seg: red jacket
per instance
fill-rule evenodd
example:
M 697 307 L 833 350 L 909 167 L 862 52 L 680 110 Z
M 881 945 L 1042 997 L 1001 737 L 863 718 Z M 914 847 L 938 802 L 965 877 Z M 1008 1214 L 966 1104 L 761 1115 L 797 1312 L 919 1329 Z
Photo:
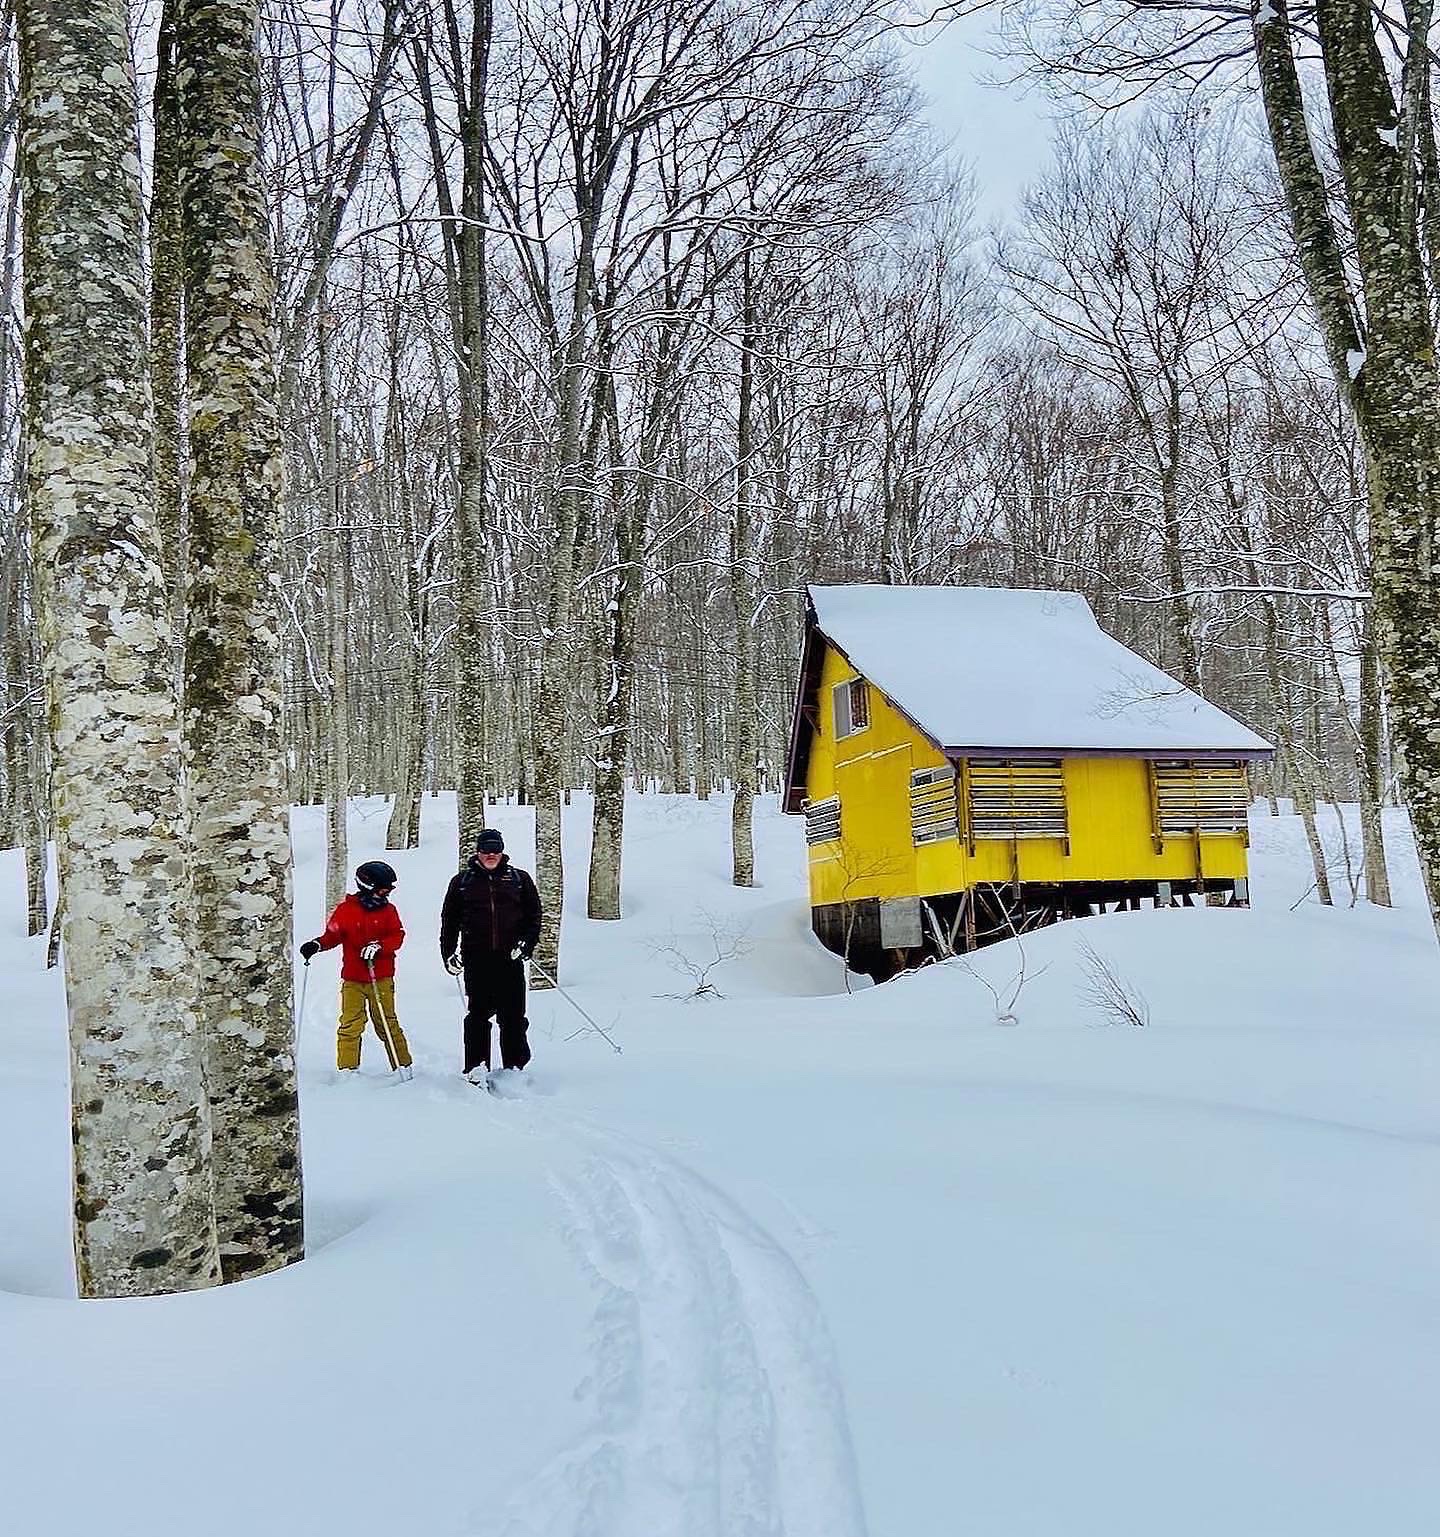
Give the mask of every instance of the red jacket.
M 403 944 L 405 932 L 396 908 L 388 901 L 378 909 L 370 910 L 361 905 L 357 895 L 349 893 L 334 910 L 318 943 L 323 951 L 343 944 L 342 979 L 353 982 L 369 983 L 371 971 L 360 957 L 361 946 L 372 940 L 378 940 L 382 947 L 372 963 L 376 980 L 394 977 L 395 971 L 395 954 Z

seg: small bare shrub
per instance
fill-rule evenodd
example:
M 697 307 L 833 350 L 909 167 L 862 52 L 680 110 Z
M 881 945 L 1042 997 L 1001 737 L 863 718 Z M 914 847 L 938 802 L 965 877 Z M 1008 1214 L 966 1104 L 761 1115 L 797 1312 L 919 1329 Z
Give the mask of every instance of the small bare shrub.
M 695 998 L 708 997 L 724 998 L 723 994 L 709 976 L 719 966 L 749 952 L 748 931 L 744 929 L 737 930 L 719 920 L 713 915 L 702 909 L 698 911 L 708 930 L 707 941 L 698 957 L 682 946 L 680 941 L 673 933 L 668 941 L 651 943 L 652 954 L 665 958 L 672 969 L 687 977 L 691 984 L 689 991 L 661 995 L 689 1002 Z
M 1088 942 L 1080 940 L 1081 965 L 1087 979 L 1081 996 L 1106 1024 L 1119 1024 L 1134 1027 L 1144 1027 L 1150 1024 L 1149 1004 L 1139 990 L 1119 976 L 1110 961 L 1100 955 Z

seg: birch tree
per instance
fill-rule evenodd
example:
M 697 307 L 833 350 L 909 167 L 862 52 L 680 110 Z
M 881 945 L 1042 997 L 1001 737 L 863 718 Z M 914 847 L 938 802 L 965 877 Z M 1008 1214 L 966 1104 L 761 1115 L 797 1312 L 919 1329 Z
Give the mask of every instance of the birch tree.
M 156 523 L 135 94 L 124 0 L 24 0 L 19 9 L 26 346 L 27 489 L 32 526 L 38 622 L 49 703 L 55 842 L 64 893 L 63 946 L 70 1040 L 77 1279 L 82 1297 L 164 1293 L 212 1285 L 220 1276 L 211 1166 L 211 1122 L 188 958 L 190 897 L 178 712 L 166 587 Z
M 274 292 L 264 191 L 259 169 L 258 0 L 180 0 L 176 34 L 191 467 L 185 668 L 185 738 L 194 802 L 196 956 L 216 1145 L 216 1217 L 226 1280 L 282 1267 L 303 1255 L 303 1221 L 293 1029 L 291 857 L 286 794 L 278 582 L 283 455 L 278 409 Z

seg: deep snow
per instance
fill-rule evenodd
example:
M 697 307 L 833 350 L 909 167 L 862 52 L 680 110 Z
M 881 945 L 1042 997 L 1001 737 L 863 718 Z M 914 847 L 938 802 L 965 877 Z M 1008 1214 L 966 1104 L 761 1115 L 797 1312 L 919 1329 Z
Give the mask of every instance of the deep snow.
M 839 965 L 807 933 L 802 829 L 762 802 L 755 891 L 728 886 L 728 804 L 644 795 L 630 800 L 624 921 L 582 920 L 589 803 L 577 796 L 566 832 L 572 895 L 563 977 L 568 993 L 624 1046 L 617 1057 L 562 997 L 532 994 L 533 1072 L 489 1097 L 459 1080 L 459 997 L 438 962 L 438 904 L 453 863 L 453 803 L 426 800 L 422 849 L 390 855 L 409 937 L 397 991 L 418 1067 L 413 1084 L 390 1083 L 372 1037 L 361 1081 L 336 1082 L 333 1065 L 334 956 L 312 965 L 300 1046 L 311 1258 L 283 1274 L 184 1298 L 81 1304 L 71 1297 L 63 998 L 37 942 L 24 938 L 18 855 L 0 855 L 0 948 L 11 1000 L 0 1053 L 0 1505 L 15 1533 L 543 1537 L 1101 1537 L 1318 1537 L 1432 1532 L 1440 1515 L 1440 1333 L 1438 952 L 1400 824 L 1391 827 L 1400 909 L 1319 909 L 1296 820 L 1254 814 L 1256 909 L 1146 912 L 1065 924 L 1027 938 L 1015 1026 L 1001 1025 L 985 977 L 1006 1000 L 1021 961 L 1014 945 L 847 996 Z M 1083 940 L 1149 1004 L 1148 1028 L 1109 1024 L 1083 999 Z M 296 812 L 298 938 L 322 925 L 323 819 Z M 386 807 L 373 799 L 352 808 L 352 859 L 381 855 Z M 522 865 L 531 853 L 530 813 L 500 806 L 494 816 Z M 712 953 L 737 948 L 705 976 L 723 995 L 685 999 Z

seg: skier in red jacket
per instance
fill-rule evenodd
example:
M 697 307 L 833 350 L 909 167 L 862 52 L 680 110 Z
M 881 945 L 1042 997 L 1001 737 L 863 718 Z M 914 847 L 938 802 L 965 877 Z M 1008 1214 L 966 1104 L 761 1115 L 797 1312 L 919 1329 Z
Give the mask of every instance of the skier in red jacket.
M 323 934 L 299 946 L 306 965 L 317 952 L 342 946 L 340 1014 L 337 1035 L 337 1066 L 341 1072 L 358 1071 L 367 1012 L 391 1059 L 391 1066 L 403 1080 L 413 1077 L 412 1056 L 394 1008 L 395 957 L 405 938 L 403 925 L 389 897 L 397 881 L 395 870 L 384 861 L 368 861 L 355 870 L 357 892 L 346 896 L 330 916 Z

